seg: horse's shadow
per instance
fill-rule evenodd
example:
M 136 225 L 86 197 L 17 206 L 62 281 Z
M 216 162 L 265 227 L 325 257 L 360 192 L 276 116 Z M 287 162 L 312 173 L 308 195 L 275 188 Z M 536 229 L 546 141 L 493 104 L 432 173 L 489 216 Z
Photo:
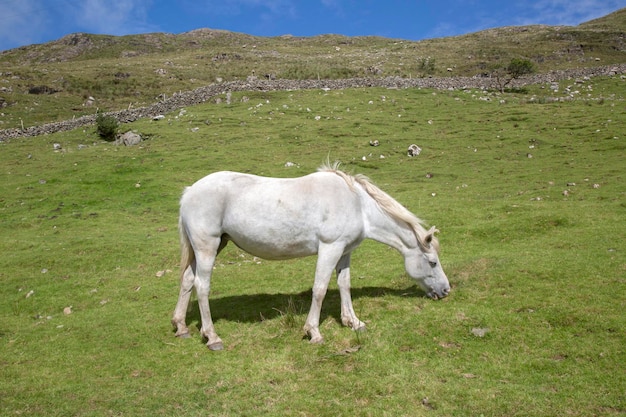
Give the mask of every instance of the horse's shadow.
M 269 320 L 288 314 L 307 314 L 310 306 L 312 294 L 311 289 L 299 293 L 287 294 L 283 293 L 269 294 L 265 293 L 261 294 L 238 295 L 221 297 L 212 295 L 209 300 L 212 317 L 215 322 L 223 320 L 252 323 Z M 414 286 L 409 288 L 395 289 L 380 287 L 364 287 L 351 289 L 352 299 L 381 297 L 385 295 L 418 298 L 426 297 L 425 293 L 418 287 Z M 338 289 L 329 289 L 324 299 L 320 317 L 320 323 L 330 317 L 336 321 L 341 322 L 340 313 L 340 297 Z M 187 322 L 194 325 L 199 329 L 201 325 L 200 314 L 197 301 L 193 298 L 187 312 Z

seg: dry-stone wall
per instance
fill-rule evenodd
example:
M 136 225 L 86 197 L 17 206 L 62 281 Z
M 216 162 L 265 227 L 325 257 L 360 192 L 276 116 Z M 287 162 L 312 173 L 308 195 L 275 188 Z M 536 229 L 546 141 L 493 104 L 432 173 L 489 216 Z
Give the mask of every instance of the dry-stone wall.
M 215 84 L 176 94 L 150 106 L 139 108 L 107 113 L 106 114 L 113 116 L 121 123 L 131 122 L 141 118 L 152 118 L 185 107 L 206 102 L 223 93 L 235 91 L 271 91 L 282 90 L 327 89 L 334 90 L 352 88 L 376 87 L 404 89 L 410 88 L 457 89 L 480 88 L 494 88 L 494 79 L 487 77 L 449 77 L 415 78 L 388 77 L 386 78 L 355 78 L 335 80 L 281 80 L 249 79 L 245 81 L 235 81 Z M 612 66 L 556 71 L 543 74 L 536 74 L 516 79 L 511 83 L 511 87 L 520 87 L 527 85 L 549 83 L 567 79 L 626 74 L 626 63 Z M 27 137 L 66 131 L 85 126 L 95 124 L 96 114 L 68 120 L 20 129 L 8 129 L 0 130 L 0 140 L 21 137 Z

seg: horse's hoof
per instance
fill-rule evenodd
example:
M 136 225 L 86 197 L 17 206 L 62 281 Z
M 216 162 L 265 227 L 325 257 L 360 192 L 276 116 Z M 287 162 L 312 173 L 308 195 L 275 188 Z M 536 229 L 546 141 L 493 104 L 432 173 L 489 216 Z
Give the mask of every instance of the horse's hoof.
M 211 344 L 207 344 L 207 347 L 212 351 L 218 351 L 223 350 L 223 344 L 220 340 L 220 342 L 216 342 Z
M 186 333 L 176 334 L 176 337 L 178 337 L 182 339 L 186 339 L 191 337 L 189 333 L 187 331 Z
M 361 325 L 363 326 L 358 327 L 353 331 L 360 333 L 365 333 L 367 331 L 367 327 L 365 325 Z
M 324 339 L 321 337 L 317 337 L 315 338 L 311 338 L 310 341 L 311 344 L 322 344 L 324 343 Z

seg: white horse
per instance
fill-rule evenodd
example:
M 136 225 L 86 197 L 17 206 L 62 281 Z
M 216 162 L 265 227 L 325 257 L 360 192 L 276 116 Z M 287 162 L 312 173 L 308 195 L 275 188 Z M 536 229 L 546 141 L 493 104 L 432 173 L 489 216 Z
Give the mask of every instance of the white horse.
M 333 270 L 336 270 L 341 302 L 341 319 L 343 324 L 355 330 L 364 330 L 365 324 L 355 315 L 350 294 L 350 253 L 366 238 L 376 240 L 396 249 L 403 255 L 407 274 L 414 279 L 430 298 L 437 299 L 447 296 L 450 290 L 449 282 L 439 262 L 436 229 L 425 230 L 420 220 L 395 200 L 361 175 L 351 176 L 339 170 L 336 164 L 322 166 L 317 172 L 300 178 L 269 178 L 234 172 L 216 172 L 203 178 L 184 191 L 180 204 L 179 226 L 182 252 L 180 293 L 172 320 L 177 336 L 187 337 L 186 313 L 193 286 L 197 294 L 201 318 L 201 334 L 208 340 L 207 345 L 211 350 L 221 350 L 224 344 L 215 331 L 209 308 L 210 281 L 216 256 L 230 240 L 243 250 L 257 257 L 276 260 L 318 255 L 312 294 L 312 303 L 304 328 L 313 344 L 324 342 L 319 330 L 320 311 Z

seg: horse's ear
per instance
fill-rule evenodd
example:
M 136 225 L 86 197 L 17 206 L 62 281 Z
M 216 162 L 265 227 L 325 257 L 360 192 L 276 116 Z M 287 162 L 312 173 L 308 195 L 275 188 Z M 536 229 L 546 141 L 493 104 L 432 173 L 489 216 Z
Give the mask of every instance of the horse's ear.
M 431 243 L 432 243 L 435 232 L 436 233 L 440 231 L 434 226 L 430 228 L 425 238 L 425 242 L 428 247 L 430 247 Z

